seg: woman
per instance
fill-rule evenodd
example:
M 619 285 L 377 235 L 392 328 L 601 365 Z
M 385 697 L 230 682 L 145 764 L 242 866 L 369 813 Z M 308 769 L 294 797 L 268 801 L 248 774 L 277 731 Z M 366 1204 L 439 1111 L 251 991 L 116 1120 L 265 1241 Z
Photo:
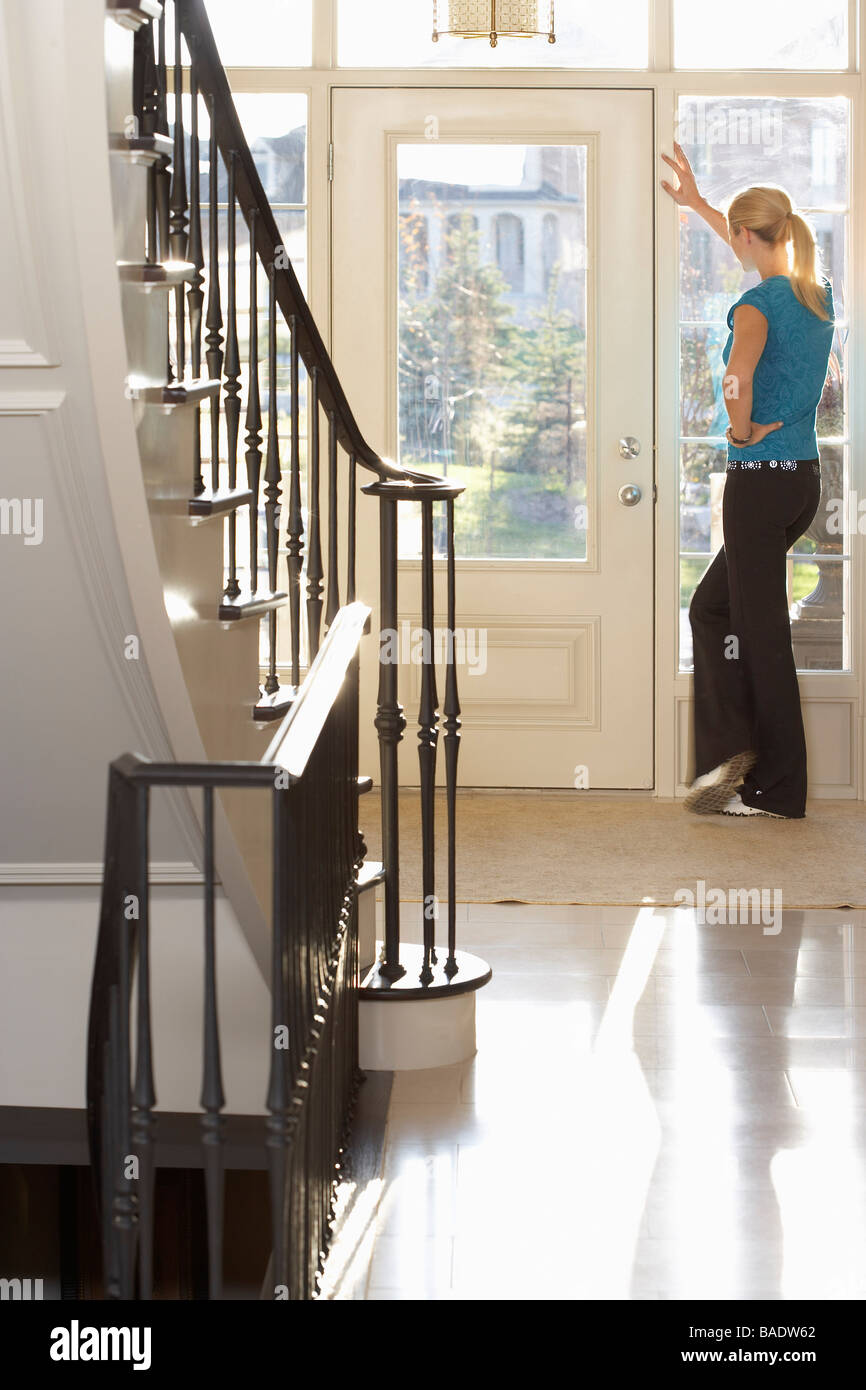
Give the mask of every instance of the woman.
M 733 197 L 726 216 L 702 199 L 686 155 L 675 142 L 675 158 L 661 156 L 679 177 L 678 189 L 664 180 L 661 185 L 680 206 L 693 209 L 730 245 L 744 269 L 760 271 L 761 282 L 741 296 L 728 312 L 729 337 L 724 350 L 728 456 L 723 502 L 723 544 L 694 593 L 689 611 L 694 643 L 694 698 L 696 778 L 684 804 L 693 812 L 803 818 L 806 800 L 806 748 L 786 594 L 786 552 L 810 525 L 819 505 L 821 489 L 815 415 L 823 390 L 835 326 L 830 280 L 819 276 L 819 259 L 813 232 L 780 187 L 753 186 Z

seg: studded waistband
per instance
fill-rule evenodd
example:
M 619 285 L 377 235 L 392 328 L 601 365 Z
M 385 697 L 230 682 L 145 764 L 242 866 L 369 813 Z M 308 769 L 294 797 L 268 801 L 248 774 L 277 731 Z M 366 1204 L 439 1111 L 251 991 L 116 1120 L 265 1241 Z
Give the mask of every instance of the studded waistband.
M 810 468 L 816 476 L 820 476 L 820 461 L 816 459 L 755 460 L 728 459 L 726 471 L 741 470 L 753 471 L 768 470 L 780 470 L 784 472 L 791 472 Z

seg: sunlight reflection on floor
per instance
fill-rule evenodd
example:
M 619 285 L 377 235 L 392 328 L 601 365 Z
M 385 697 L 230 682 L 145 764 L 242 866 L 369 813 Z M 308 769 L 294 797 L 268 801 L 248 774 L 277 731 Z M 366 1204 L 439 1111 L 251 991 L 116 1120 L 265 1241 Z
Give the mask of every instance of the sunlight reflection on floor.
M 456 1066 L 395 1074 L 381 1188 L 365 1235 L 366 1297 L 375 1299 L 710 1298 L 863 1298 L 866 1285 L 866 913 L 787 911 L 777 937 L 749 925 L 702 926 L 687 909 L 630 909 L 461 904 L 460 944 L 490 960 L 495 978 L 477 997 L 477 1055 Z

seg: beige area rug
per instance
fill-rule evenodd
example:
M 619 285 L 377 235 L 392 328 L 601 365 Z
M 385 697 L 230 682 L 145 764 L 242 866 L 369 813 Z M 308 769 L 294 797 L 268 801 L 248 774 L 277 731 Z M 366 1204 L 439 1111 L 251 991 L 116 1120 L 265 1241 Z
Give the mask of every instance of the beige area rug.
M 508 793 L 457 794 L 457 900 L 472 902 L 522 902 L 603 905 L 676 904 L 675 893 L 703 881 L 707 888 L 781 888 L 783 907 L 866 907 L 866 807 L 855 801 L 810 801 L 805 819 L 797 821 L 690 815 L 678 801 L 596 796 L 578 791 L 573 796 Z M 400 898 L 421 901 L 420 794 L 410 791 L 400 793 Z M 370 858 L 381 859 L 380 804 L 377 790 L 361 798 L 360 819 Z M 437 855 L 436 892 L 443 901 L 448 898 L 445 873 L 446 813 L 444 794 L 436 792 Z

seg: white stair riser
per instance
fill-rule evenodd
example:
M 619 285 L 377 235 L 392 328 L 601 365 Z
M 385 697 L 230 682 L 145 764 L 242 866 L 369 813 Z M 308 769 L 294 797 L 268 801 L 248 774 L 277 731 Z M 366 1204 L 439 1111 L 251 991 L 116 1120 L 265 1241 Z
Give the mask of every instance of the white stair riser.
M 360 890 L 358 897 L 358 924 L 360 977 L 363 978 L 376 959 L 376 938 L 377 934 L 376 911 L 376 884 Z
M 475 1007 L 476 993 L 471 991 L 451 998 L 412 1000 L 389 1000 L 378 1003 L 362 998 L 359 1008 L 360 1068 L 372 1070 L 413 1070 L 447 1065 L 471 1059 L 476 1053 Z

